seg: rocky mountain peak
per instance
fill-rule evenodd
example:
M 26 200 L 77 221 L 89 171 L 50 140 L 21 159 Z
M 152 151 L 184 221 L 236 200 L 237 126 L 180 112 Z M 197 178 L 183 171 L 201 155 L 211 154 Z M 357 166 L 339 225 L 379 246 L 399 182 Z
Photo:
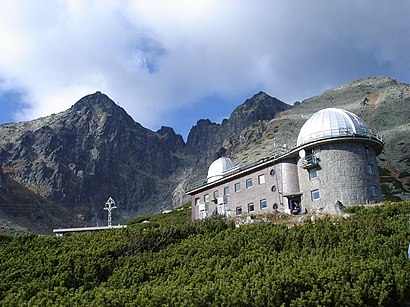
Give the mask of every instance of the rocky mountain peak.
M 161 127 L 156 133 L 162 140 L 166 147 L 173 150 L 173 151 L 177 151 L 182 149 L 185 147 L 185 143 L 181 135 L 180 134 L 176 134 L 173 128 L 164 126 L 161 126 Z
M 107 96 L 99 91 L 95 92 L 97 93 L 91 94 L 90 94 L 82 98 L 77 102 L 73 105 L 73 110 L 81 110 L 94 108 L 97 109 L 111 110 L 115 109 L 118 105 Z
M 118 105 L 106 95 L 100 92 L 96 92 L 96 93 L 88 95 L 82 98 L 77 102 L 68 110 L 66 112 L 68 116 L 71 120 L 75 120 L 76 117 L 99 122 L 99 124 L 111 122 L 125 122 L 126 124 L 133 125 L 137 124 L 138 125 L 124 109 Z M 108 120 L 106 119 L 111 118 Z
M 239 135 L 243 130 L 259 121 L 270 120 L 275 117 L 277 113 L 287 110 L 292 107 L 285 103 L 263 92 L 260 92 L 247 100 L 233 111 L 228 119 L 224 119 L 221 124 L 214 123 L 207 119 L 199 120 L 195 126 L 191 130 L 188 136 L 186 147 L 186 152 L 196 157 L 198 160 L 197 169 L 207 168 L 213 160 L 223 155 L 227 151 L 223 144 L 230 144 L 227 140 L 234 136 Z
M 168 177 L 178 174 L 179 169 L 186 164 L 183 156 L 175 154 L 183 150 L 184 144 L 182 137 L 176 134 L 172 128 L 162 127 L 157 134 L 135 122 L 125 111 L 104 94 L 98 92 L 82 98 L 69 109 L 63 112 L 29 122 L 0 126 L 0 165 L 2 169 L 1 176 L 0 202 L 15 199 L 24 203 L 28 201 L 58 203 L 61 208 L 78 208 L 86 220 L 97 222 L 104 213 L 100 208 L 110 195 L 116 200 L 122 216 L 141 210 L 147 210 L 151 212 L 166 202 L 171 205 L 172 186 L 177 185 Z
M 284 111 L 292 107 L 285 103 L 274 97 L 272 97 L 265 93 L 261 91 L 245 101 L 242 105 L 238 106 L 232 113 L 230 117 L 229 122 L 225 125 L 233 127 L 232 132 L 238 133 L 245 128 L 254 122 L 261 120 L 269 120 L 273 118 L 277 113 Z

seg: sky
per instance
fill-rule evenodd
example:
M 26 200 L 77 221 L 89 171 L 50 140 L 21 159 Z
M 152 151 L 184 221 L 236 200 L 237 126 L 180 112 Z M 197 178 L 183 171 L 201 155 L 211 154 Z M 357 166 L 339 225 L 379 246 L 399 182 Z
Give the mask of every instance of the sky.
M 163 125 L 172 127 L 186 139 L 189 130 L 201 117 L 216 122 L 228 117 L 234 108 L 258 92 L 263 91 L 289 104 L 320 94 L 327 89 L 365 77 L 382 75 L 394 78 L 401 82 L 410 83 L 410 1 L 406 0 L 292 0 L 286 1 L 270 0 L 0 0 L 0 123 L 29 120 L 66 110 L 83 96 L 99 91 L 105 93 L 127 111 L 135 120 L 155 132 Z

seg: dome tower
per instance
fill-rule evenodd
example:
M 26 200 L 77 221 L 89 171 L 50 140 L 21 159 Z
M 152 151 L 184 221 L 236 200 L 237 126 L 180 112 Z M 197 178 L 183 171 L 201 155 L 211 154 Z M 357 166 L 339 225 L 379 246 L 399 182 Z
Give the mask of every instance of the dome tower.
M 317 112 L 310 117 L 302 127 L 297 139 L 297 144 L 299 148 L 298 173 L 300 188 L 303 195 L 302 202 L 307 209 L 322 207 L 339 201 L 344 205 L 349 205 L 380 202 L 381 198 L 380 184 L 376 156 L 382 151 L 383 143 L 371 131 L 366 123 L 358 116 L 345 110 L 334 108 L 328 108 Z

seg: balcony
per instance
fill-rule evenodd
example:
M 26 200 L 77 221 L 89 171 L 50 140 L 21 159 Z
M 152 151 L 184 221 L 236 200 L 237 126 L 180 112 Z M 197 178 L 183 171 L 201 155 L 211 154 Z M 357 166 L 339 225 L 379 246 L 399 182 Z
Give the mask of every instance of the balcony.
M 319 164 L 319 160 L 316 156 L 312 154 L 313 155 L 309 155 L 305 156 L 302 160 L 302 164 L 301 167 L 305 169 L 310 169 L 318 166 Z

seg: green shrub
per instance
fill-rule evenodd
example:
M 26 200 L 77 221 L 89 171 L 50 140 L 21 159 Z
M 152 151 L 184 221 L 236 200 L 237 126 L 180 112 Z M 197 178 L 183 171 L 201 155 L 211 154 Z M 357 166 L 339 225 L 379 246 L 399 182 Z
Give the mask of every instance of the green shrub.
M 284 226 L 264 223 L 236 227 L 219 216 L 193 223 L 181 217 L 184 210 L 176 211 L 180 217 L 164 214 L 151 217 L 148 224 L 130 223 L 136 226 L 125 229 L 80 234 L 70 237 L 42 237 L 34 235 L 10 236 L 0 235 L 0 298 L 2 305 L 13 306 L 29 305 L 120 306 L 126 305 L 149 306 L 167 305 L 178 306 L 207 306 L 211 305 L 230 306 L 275 306 L 279 305 L 296 306 L 338 305 L 363 306 L 408 304 L 410 300 L 410 265 L 406 250 L 410 235 L 409 221 L 410 205 L 409 201 L 372 207 L 359 206 L 348 209 L 352 217 L 337 222 L 328 218 L 288 228 Z

